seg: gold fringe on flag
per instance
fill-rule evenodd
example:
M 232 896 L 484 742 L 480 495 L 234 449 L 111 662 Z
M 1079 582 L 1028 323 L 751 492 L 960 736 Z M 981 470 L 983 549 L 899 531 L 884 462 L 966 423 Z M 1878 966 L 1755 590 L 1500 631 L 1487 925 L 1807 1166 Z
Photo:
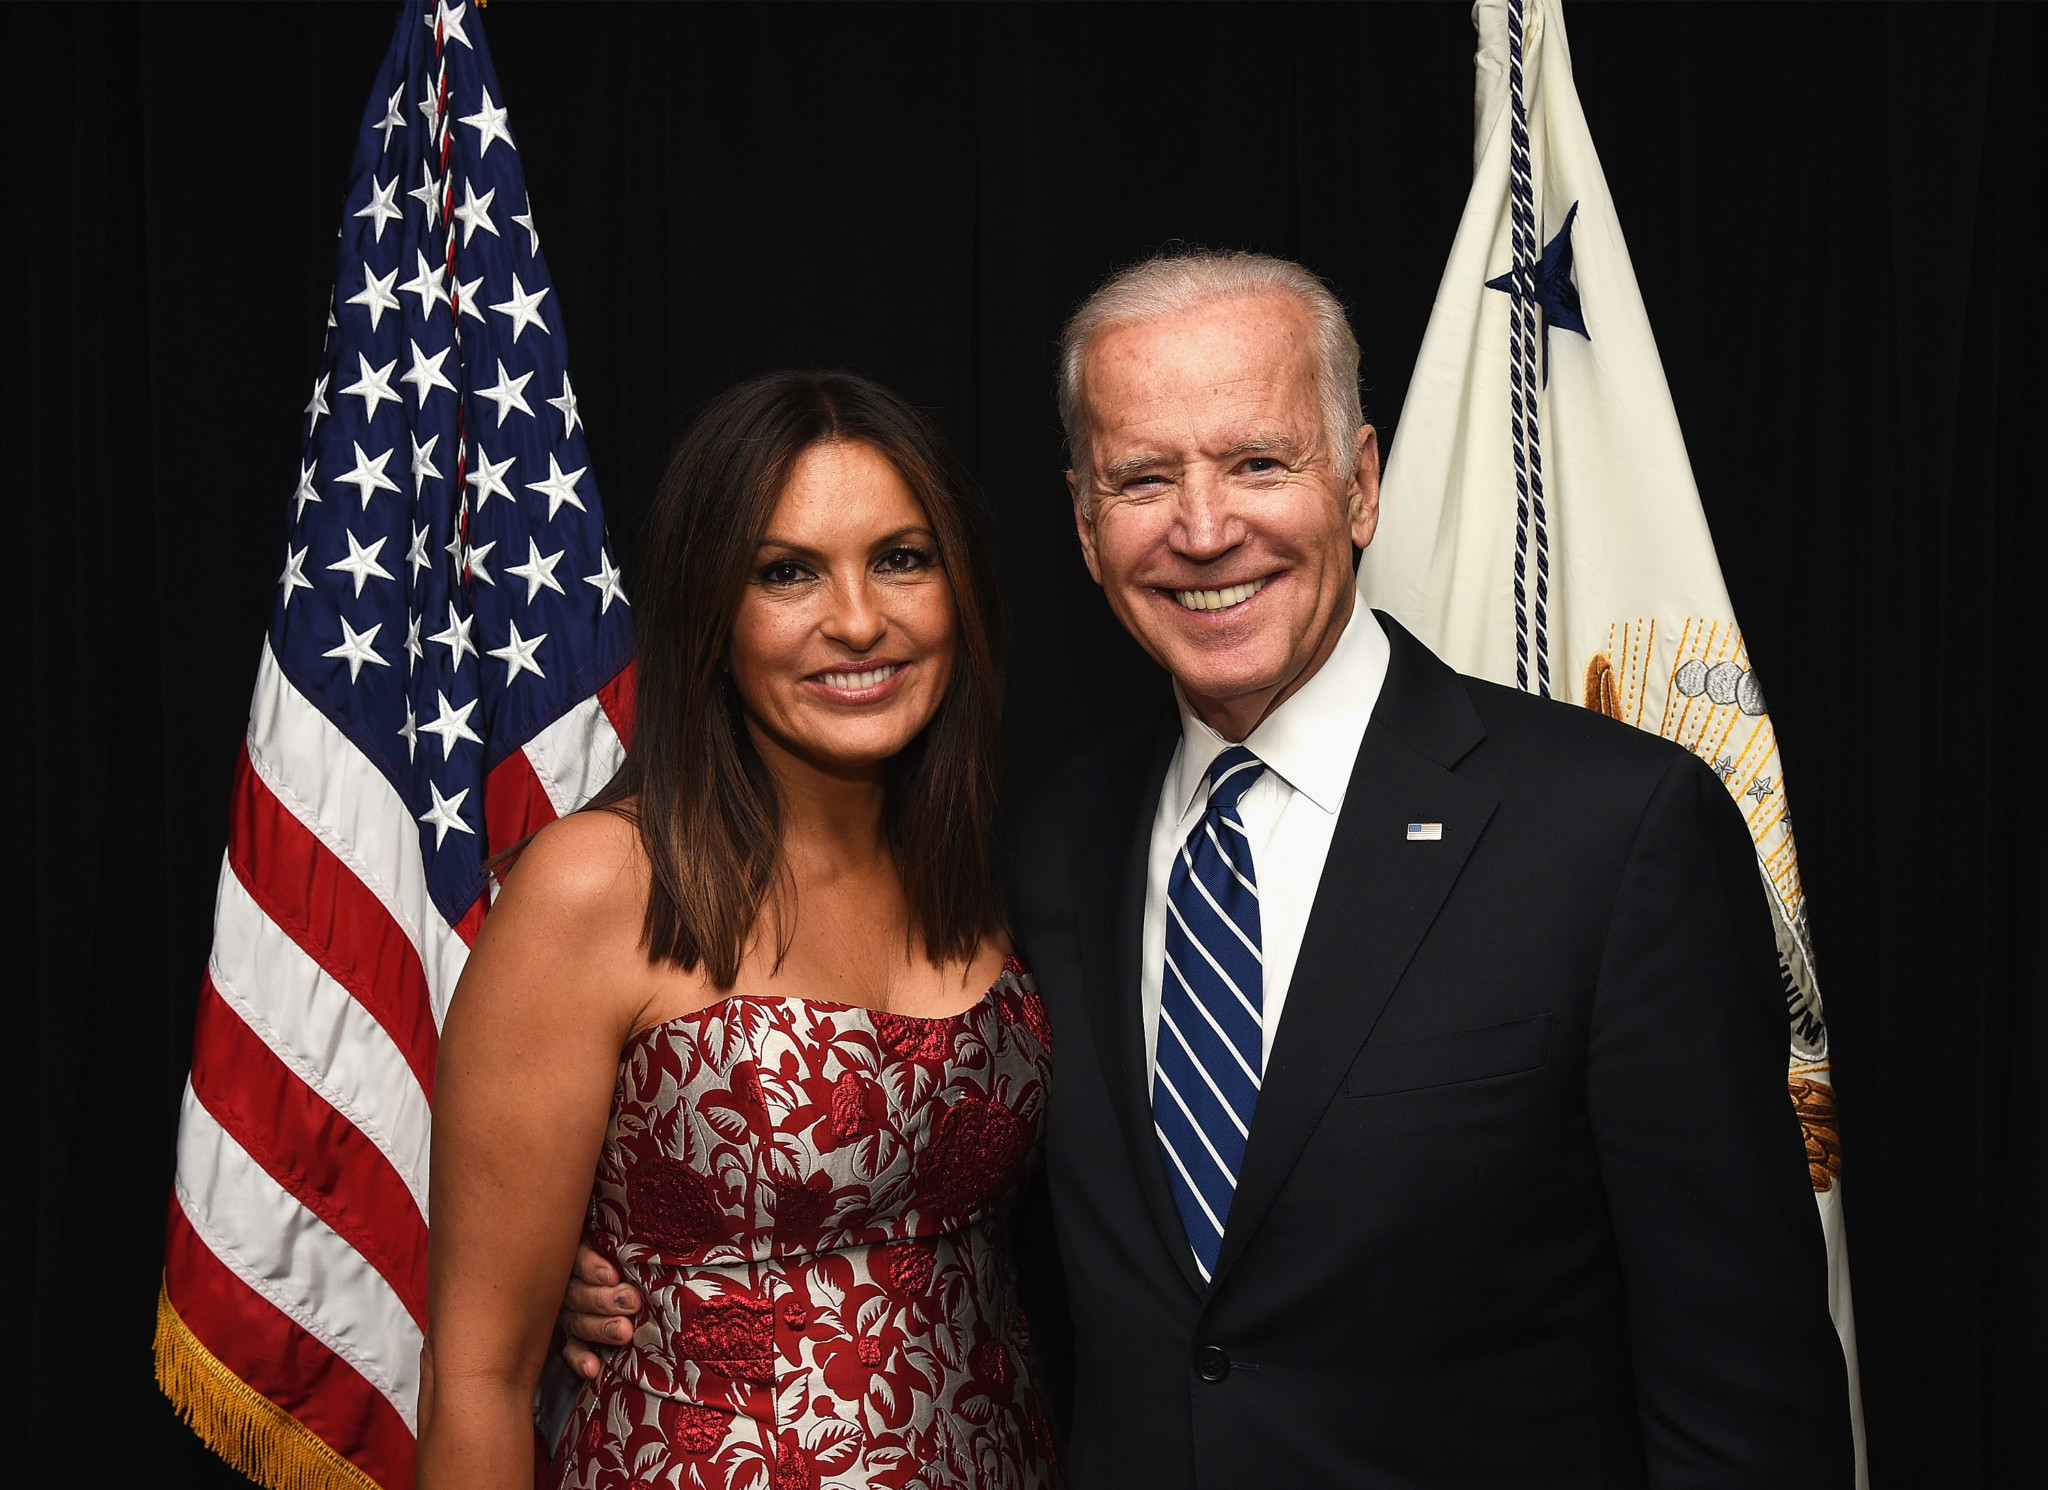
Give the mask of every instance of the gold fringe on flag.
M 154 1347 L 156 1380 L 180 1416 L 212 1451 L 241 1473 L 269 1490 L 380 1490 L 375 1481 L 282 1408 L 244 1382 L 210 1352 L 188 1328 L 169 1300 L 167 1290 L 160 1289 Z

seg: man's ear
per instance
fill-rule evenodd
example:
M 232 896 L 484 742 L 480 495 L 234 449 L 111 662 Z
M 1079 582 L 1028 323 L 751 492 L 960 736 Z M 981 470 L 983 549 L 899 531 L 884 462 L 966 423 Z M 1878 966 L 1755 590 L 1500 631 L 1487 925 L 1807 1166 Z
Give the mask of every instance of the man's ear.
M 1071 469 L 1064 473 L 1070 496 L 1077 533 L 1085 562 L 1092 579 L 1100 586 L 1102 582 L 1096 547 L 1096 528 L 1087 508 L 1076 473 Z
M 1354 447 L 1354 467 L 1352 477 L 1347 486 L 1348 513 L 1352 541 L 1360 550 L 1368 547 L 1375 533 L 1379 515 L 1380 491 L 1380 455 L 1375 427 L 1363 423 L 1358 432 Z

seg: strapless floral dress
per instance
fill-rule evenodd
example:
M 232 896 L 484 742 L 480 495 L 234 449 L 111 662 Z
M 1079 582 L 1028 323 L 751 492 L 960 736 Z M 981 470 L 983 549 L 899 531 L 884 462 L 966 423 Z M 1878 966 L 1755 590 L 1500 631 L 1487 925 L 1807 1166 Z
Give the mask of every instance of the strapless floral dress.
M 589 1213 L 589 1236 L 647 1299 L 631 1343 L 611 1351 L 600 1379 L 582 1387 L 556 1451 L 552 1480 L 565 1490 L 893 1490 L 897 1487 L 1038 1487 L 1052 1484 L 1052 1440 L 1027 1329 L 1016 1299 L 1005 1224 L 1018 1192 L 1040 1154 L 1049 1076 L 1050 1033 L 1043 1003 L 1014 959 L 984 997 L 962 1015 L 927 1020 L 830 1002 L 741 995 L 638 1034 L 626 1047 Z

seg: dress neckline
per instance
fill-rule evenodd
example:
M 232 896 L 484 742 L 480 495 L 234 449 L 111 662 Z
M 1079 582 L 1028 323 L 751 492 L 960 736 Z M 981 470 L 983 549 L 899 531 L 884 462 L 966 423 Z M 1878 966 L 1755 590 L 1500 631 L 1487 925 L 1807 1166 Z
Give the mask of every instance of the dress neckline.
M 1026 976 L 1026 970 L 1015 954 L 1007 954 L 996 978 L 976 1001 L 955 1013 L 943 1015 L 911 1015 L 845 1001 L 818 999 L 794 994 L 730 993 L 700 1008 L 648 1026 L 629 1037 L 628 1046 L 657 1032 L 713 1015 L 730 1004 L 741 1001 L 765 1004 L 806 1006 L 834 1012 L 857 1011 L 890 1019 L 933 1025 L 951 1023 L 964 1019 L 989 1003 L 1006 978 Z

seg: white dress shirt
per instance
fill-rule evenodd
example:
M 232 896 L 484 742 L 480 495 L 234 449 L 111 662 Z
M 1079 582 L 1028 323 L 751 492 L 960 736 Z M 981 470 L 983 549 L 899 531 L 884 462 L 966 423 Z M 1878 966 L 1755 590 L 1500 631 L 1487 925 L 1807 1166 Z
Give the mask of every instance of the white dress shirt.
M 1343 633 L 1321 668 L 1242 741 L 1268 768 L 1246 793 L 1237 807 L 1249 841 L 1259 894 L 1263 972 L 1263 1059 L 1269 1059 L 1297 957 L 1361 742 L 1386 676 L 1391 651 L 1384 630 L 1360 596 Z M 1169 877 L 1176 855 L 1206 808 L 1208 766 L 1230 743 L 1196 716 L 1176 683 L 1182 735 L 1163 785 L 1151 832 L 1143 934 L 1141 1005 L 1150 1091 L 1161 1002 Z

